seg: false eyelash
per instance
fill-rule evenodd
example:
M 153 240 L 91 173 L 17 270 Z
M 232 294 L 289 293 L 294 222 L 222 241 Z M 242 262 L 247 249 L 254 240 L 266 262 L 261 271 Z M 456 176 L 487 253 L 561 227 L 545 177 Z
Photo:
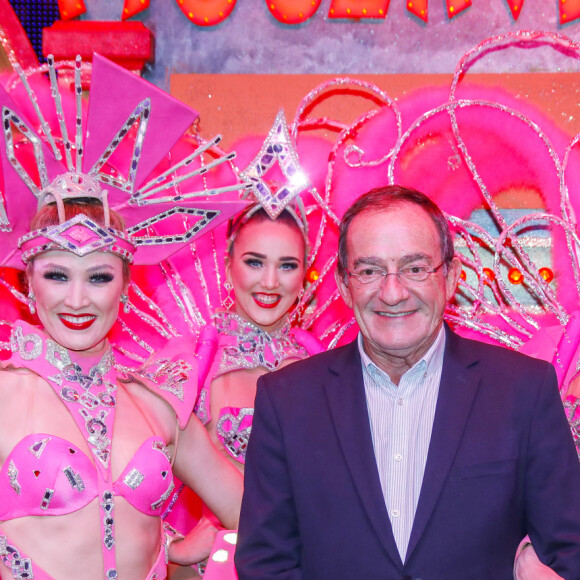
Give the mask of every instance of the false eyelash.
M 63 278 L 67 279 L 68 281 L 68 276 L 65 272 L 56 270 L 50 270 L 43 273 L 43 278 L 47 280 L 59 280 Z
M 102 272 L 104 273 L 95 273 L 91 274 L 90 279 L 91 282 L 104 283 L 109 283 L 113 281 L 115 277 L 112 273 L 106 272 Z

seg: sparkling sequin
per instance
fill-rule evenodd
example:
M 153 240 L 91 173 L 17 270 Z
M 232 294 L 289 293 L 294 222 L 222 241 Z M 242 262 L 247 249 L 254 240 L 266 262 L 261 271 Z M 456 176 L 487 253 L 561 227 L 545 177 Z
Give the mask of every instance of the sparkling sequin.
M 29 334 L 25 336 L 23 334 L 22 328 L 16 327 L 11 336 L 11 347 L 13 352 L 17 352 L 22 359 L 26 361 L 34 360 L 40 356 L 42 352 L 42 338 L 36 334 Z
M 17 480 L 18 474 L 19 473 L 13 461 L 14 460 L 10 460 L 8 468 L 8 476 L 11 486 L 18 495 L 20 495 L 21 487 Z
M 310 187 L 311 183 L 300 164 L 295 145 L 289 134 L 287 123 L 283 111 L 279 111 L 272 127 L 258 154 L 240 174 L 241 178 L 249 182 L 256 198 L 271 218 L 275 219 L 303 191 Z M 275 164 L 278 164 L 286 180 L 276 191 L 272 191 L 268 185 L 265 176 Z
M 210 421 L 209 411 L 207 407 L 208 391 L 205 387 L 200 392 L 196 405 L 195 413 L 204 426 Z
M 165 493 L 156 501 L 151 504 L 152 511 L 153 510 L 158 510 L 165 502 L 169 497 L 173 491 L 175 487 L 175 485 L 173 481 L 172 480 L 169 486 L 169 487 Z
M 30 559 L 21 557 L 19 550 L 15 547 L 9 544 L 5 536 L 0 535 L 0 556 L 5 566 L 11 570 L 12 574 L 15 579 L 27 579 L 34 578 L 32 563 Z
M 49 507 L 51 501 L 54 494 L 54 490 L 52 489 L 47 488 L 42 499 L 40 507 L 45 510 Z
M 167 459 L 170 464 L 172 463 L 172 459 L 168 449 L 166 445 L 159 441 L 155 440 L 152 445 L 153 449 L 154 449 L 163 453 Z
M 79 492 L 82 492 L 85 488 L 84 483 L 80 474 L 75 472 L 74 471 L 71 466 L 67 466 L 63 471 L 65 475 L 71 486 Z
M 144 475 L 140 471 L 134 468 L 123 478 L 124 483 L 132 489 L 134 490 L 141 485 L 144 479 Z
M 27 449 L 38 459 L 40 458 L 46 446 L 51 439 L 51 437 L 47 437 L 40 440 L 36 442 Z
M 114 507 L 113 494 L 110 490 L 103 493 L 103 499 L 100 504 L 103 515 L 104 532 L 103 535 L 103 543 L 107 550 L 111 550 L 115 544 L 114 533 L 114 519 L 113 515 Z
M 218 372 L 218 376 L 225 373 L 242 368 L 256 368 L 263 367 L 269 370 L 274 370 L 279 367 L 280 363 L 289 359 L 302 359 L 307 357 L 308 353 L 304 347 L 299 344 L 291 334 L 289 327 L 285 326 L 271 334 L 267 333 L 254 324 L 235 314 L 219 313 L 215 316 L 215 323 L 219 333 L 237 338 L 237 344 L 233 347 L 228 347 L 224 349 Z
M 237 458 L 241 455 L 245 458 L 252 427 L 250 426 L 240 429 L 243 419 L 247 416 L 253 416 L 254 412 L 254 408 L 241 408 L 237 417 L 231 413 L 224 413 L 219 419 L 216 425 L 217 432 L 223 439 L 224 446 L 228 449 L 233 456 Z
M 184 385 L 187 385 L 192 369 L 191 365 L 182 360 L 174 361 L 163 359 L 151 358 L 139 369 L 139 373 L 155 383 L 160 388 L 173 394 L 181 401 L 183 401 L 184 393 Z

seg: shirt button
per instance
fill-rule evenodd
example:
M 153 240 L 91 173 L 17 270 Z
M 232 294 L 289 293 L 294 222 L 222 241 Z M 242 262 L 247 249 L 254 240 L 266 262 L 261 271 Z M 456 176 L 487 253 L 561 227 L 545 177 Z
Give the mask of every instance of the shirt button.
M 395 510 L 392 511 L 391 514 L 393 518 L 398 518 L 400 515 L 400 511 L 395 509 Z
M 394 456 L 395 461 L 399 462 L 402 461 L 403 457 L 402 454 L 398 453 Z
M 403 406 L 404 404 L 404 400 L 403 398 L 399 398 L 397 401 L 397 403 L 399 406 Z

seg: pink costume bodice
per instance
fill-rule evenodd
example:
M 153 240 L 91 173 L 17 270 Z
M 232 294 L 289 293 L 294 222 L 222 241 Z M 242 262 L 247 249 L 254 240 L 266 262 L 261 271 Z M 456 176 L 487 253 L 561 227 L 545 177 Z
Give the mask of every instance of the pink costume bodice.
M 302 329 L 285 326 L 270 335 L 254 324 L 233 313 L 218 313 L 215 317 L 215 324 L 218 334 L 217 352 L 212 363 L 206 380 L 200 391 L 196 405 L 195 412 L 202 423 L 207 424 L 211 418 L 209 406 L 212 381 L 218 377 L 235 370 L 263 368 L 269 371 L 276 370 L 286 360 L 300 360 L 324 350 L 323 345 L 312 335 Z M 218 437 L 229 454 L 240 463 L 244 463 L 248 443 L 251 432 L 254 409 L 249 407 L 225 407 L 220 410 L 216 426 Z
M 26 368 L 43 377 L 67 407 L 82 433 L 93 456 L 89 457 L 79 448 L 62 438 L 48 433 L 27 434 L 12 450 L 0 470 L 0 521 L 26 516 L 46 516 L 67 514 L 81 509 L 98 497 L 100 502 L 102 547 L 106 579 L 116 579 L 114 513 L 115 496 L 121 496 L 140 512 L 152 516 L 160 516 L 167 499 L 174 488 L 170 457 L 164 441 L 156 435 L 143 441 L 119 477 L 113 482 L 110 476 L 110 457 L 116 405 L 116 393 L 120 376 L 110 349 L 100 358 L 73 360 L 74 354 L 46 337 L 37 328 L 20 321 L 15 325 L 11 338 L 12 356 L 6 364 L 6 368 Z M 175 410 L 181 427 L 186 424 L 193 405 L 194 388 L 184 388 L 194 367 L 161 355 L 140 370 L 140 374 L 124 375 L 124 380 L 139 382 L 167 401 Z M 0 531 L 0 556 L 16 578 L 51 578 L 19 551 Z M 146 579 L 165 579 L 167 561 L 164 541 L 157 560 Z

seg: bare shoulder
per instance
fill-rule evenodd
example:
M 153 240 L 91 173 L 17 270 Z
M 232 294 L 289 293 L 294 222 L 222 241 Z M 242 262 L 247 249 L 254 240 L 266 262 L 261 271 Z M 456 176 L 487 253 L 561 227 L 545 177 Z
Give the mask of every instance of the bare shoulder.
M 29 385 L 32 385 L 43 379 L 29 369 L 23 368 L 18 368 L 7 366 L 0 367 L 0 391 L 8 390 L 16 388 L 22 389 Z

